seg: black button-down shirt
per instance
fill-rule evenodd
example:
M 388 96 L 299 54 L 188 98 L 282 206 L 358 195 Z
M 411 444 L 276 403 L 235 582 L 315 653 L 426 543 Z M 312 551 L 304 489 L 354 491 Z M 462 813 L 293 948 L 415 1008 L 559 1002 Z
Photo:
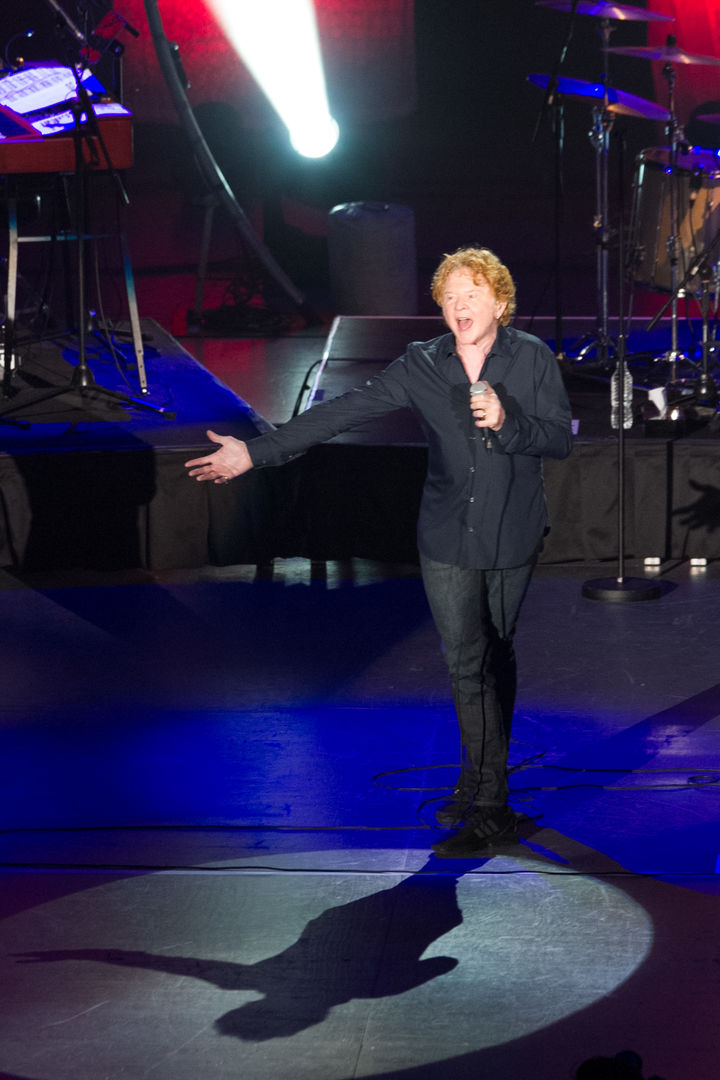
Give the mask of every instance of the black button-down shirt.
M 556 358 L 541 340 L 514 328 L 499 326 L 497 338 L 483 366 L 482 377 L 495 389 L 507 415 L 498 433 L 476 427 L 469 406 L 469 381 L 450 333 L 426 342 L 411 342 L 404 354 L 363 385 L 329 401 L 319 403 L 276 430 L 247 443 L 254 466 L 278 465 L 295 457 L 309 447 L 398 408 L 408 407 L 416 414 L 428 440 L 429 459 L 418 524 L 418 542 L 421 553 L 434 560 L 466 568 L 505 568 L 523 565 L 532 559 L 548 526 L 543 486 L 541 457 L 563 458 L 571 452 L 572 440 L 570 408 Z

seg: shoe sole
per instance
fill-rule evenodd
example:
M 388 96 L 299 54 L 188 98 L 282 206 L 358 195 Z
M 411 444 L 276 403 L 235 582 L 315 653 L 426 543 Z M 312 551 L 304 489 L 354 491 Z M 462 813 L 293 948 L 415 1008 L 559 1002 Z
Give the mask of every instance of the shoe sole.
M 440 811 L 436 812 L 435 817 L 437 823 L 449 827 L 459 826 L 464 821 L 468 814 L 473 809 L 472 805 L 463 808 L 459 807 L 455 812 L 449 811 Z

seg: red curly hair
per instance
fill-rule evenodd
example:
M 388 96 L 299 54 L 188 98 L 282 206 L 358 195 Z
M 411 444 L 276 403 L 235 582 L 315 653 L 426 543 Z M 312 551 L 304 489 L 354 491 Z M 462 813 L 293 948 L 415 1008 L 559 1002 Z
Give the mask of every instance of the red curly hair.
M 513 279 L 508 269 L 493 252 L 486 248 L 464 247 L 451 254 L 446 254 L 433 275 L 431 286 L 431 294 L 436 303 L 441 307 L 446 281 L 452 272 L 466 270 L 470 272 L 474 281 L 485 280 L 498 301 L 507 303 L 505 309 L 499 320 L 504 326 L 509 324 L 515 311 L 516 304 L 515 297 L 516 291 Z

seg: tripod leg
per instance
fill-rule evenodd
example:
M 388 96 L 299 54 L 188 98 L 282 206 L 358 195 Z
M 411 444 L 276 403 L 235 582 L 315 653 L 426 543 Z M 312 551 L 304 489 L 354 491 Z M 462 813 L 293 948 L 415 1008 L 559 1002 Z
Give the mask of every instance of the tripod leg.
M 144 361 L 144 350 L 140 325 L 134 279 L 125 231 L 120 229 L 120 239 L 127 298 L 134 353 L 137 365 L 140 388 L 143 394 L 148 392 L 147 376 Z
M 13 189 L 9 194 L 7 203 L 8 221 L 8 258 L 4 337 L 4 349 L 3 396 L 9 396 L 12 377 L 15 367 L 15 348 L 14 335 L 17 298 L 18 241 L 17 204 L 16 195 Z

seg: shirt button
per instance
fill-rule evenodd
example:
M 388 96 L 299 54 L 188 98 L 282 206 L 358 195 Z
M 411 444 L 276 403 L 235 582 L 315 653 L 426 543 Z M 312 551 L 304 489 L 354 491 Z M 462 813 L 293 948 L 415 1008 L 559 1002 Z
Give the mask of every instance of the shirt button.
M 470 503 L 474 503 L 475 499 L 475 498 L 471 496 L 469 500 Z
M 474 531 L 474 527 L 473 526 L 469 526 L 468 528 L 468 532 L 471 533 L 475 532 Z

